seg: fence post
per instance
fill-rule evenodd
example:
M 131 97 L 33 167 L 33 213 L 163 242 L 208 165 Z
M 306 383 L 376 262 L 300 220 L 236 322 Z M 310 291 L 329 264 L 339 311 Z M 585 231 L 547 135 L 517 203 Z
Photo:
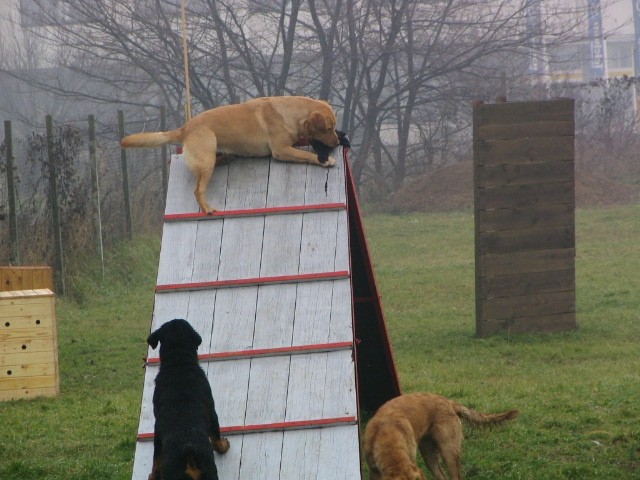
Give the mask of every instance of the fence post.
M 89 133 L 89 150 L 91 177 L 92 201 L 93 227 L 94 233 L 95 249 L 99 252 L 104 276 L 104 256 L 102 236 L 101 214 L 100 205 L 99 177 L 96 150 L 95 123 L 94 115 L 88 115 Z
M 128 172 L 127 166 L 126 151 L 125 149 L 121 148 L 121 164 L 123 187 L 124 199 L 125 207 L 126 227 L 128 239 L 132 240 L 132 228 L 131 211 L 129 191 Z M 120 141 L 125 136 L 124 125 L 124 115 L 122 110 L 118 110 L 118 121 L 119 135 Z
M 167 153 L 167 148 L 166 144 L 161 146 L 161 168 L 162 176 L 163 196 L 166 202 L 168 183 Z M 166 129 L 166 114 L 165 107 L 161 105 L 160 110 L 160 130 L 164 132 Z
M 53 131 L 52 117 L 47 114 L 46 120 L 47 154 L 49 170 L 49 199 L 51 210 L 53 228 L 55 257 L 54 258 L 54 280 L 57 293 L 64 295 L 65 291 L 64 274 L 64 264 L 62 246 L 61 227 L 58 200 L 56 166 L 57 158 L 55 157 Z
M 18 233 L 16 207 L 16 193 L 14 179 L 14 164 L 12 130 L 11 121 L 4 121 L 7 174 L 8 201 L 9 215 L 9 226 L 10 246 L 11 244 L 9 262 L 12 264 L 20 265 Z

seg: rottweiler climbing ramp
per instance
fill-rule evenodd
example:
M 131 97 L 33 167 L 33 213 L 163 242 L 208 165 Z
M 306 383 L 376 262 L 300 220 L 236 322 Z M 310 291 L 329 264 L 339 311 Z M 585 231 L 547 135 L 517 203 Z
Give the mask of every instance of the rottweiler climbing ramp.
M 217 168 L 208 191 L 209 202 L 221 211 L 209 217 L 198 213 L 193 193 L 194 181 L 179 155 L 172 160 L 151 331 L 173 318 L 186 318 L 203 337 L 198 356 L 211 384 L 223 433 L 232 445 L 225 455 L 215 455 L 221 480 L 319 479 L 360 479 L 359 408 L 374 409 L 400 391 L 347 160 L 343 155 L 333 169 L 262 159 L 241 159 Z M 151 470 L 154 424 L 152 395 L 159 362 L 156 352 L 149 349 L 133 473 L 133 480 L 146 480 Z

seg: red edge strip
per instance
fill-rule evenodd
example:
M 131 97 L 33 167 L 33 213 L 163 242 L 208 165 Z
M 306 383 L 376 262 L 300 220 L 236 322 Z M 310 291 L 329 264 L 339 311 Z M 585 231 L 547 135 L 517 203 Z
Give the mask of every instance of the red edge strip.
M 318 204 L 294 206 L 274 207 L 251 209 L 230 210 L 224 211 L 217 211 L 210 215 L 200 212 L 194 213 L 172 214 L 167 214 L 163 217 L 166 222 L 192 220 L 210 220 L 218 218 L 225 218 L 282 214 L 297 213 L 307 213 L 321 211 L 334 211 L 346 209 L 346 203 L 329 203 L 325 204 Z
M 320 344 L 295 346 L 272 348 L 243 350 L 239 351 L 223 352 L 197 355 L 200 361 L 229 360 L 245 358 L 251 358 L 267 356 L 273 356 L 295 354 L 329 352 L 348 349 L 353 347 L 353 342 L 339 342 Z M 160 363 L 160 357 L 152 357 L 147 359 L 147 364 L 156 364 Z
M 223 287 L 229 287 L 252 286 L 269 284 L 295 283 L 308 281 L 329 280 L 335 280 L 349 277 L 349 271 L 338 271 L 334 272 L 329 272 L 306 274 L 265 277 L 247 278 L 243 279 L 216 281 L 173 284 L 162 284 L 156 286 L 156 292 L 197 290 L 206 289 L 211 289 Z
M 221 433 L 225 435 L 243 434 L 250 433 L 261 433 L 273 431 L 284 431 L 311 428 L 319 428 L 346 425 L 351 425 L 356 424 L 356 416 L 348 416 L 346 417 L 329 418 L 323 419 L 296 421 L 240 426 L 221 427 Z M 141 433 L 137 435 L 138 441 L 147 441 L 154 438 L 154 433 Z

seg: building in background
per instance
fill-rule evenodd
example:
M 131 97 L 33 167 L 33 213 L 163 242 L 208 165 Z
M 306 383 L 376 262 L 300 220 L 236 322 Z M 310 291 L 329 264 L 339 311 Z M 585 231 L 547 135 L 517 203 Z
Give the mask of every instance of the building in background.
M 541 67 L 537 67 L 537 72 L 542 73 L 547 81 L 568 81 L 581 82 L 609 78 L 640 76 L 640 0 L 580 0 L 585 4 L 586 10 L 582 24 L 582 31 L 575 31 L 575 41 L 551 47 L 543 55 L 539 55 L 539 48 L 532 48 L 532 65 L 545 64 Z M 545 8 L 545 0 L 532 0 L 531 15 L 536 15 L 536 8 Z M 569 3 L 572 0 L 563 0 Z

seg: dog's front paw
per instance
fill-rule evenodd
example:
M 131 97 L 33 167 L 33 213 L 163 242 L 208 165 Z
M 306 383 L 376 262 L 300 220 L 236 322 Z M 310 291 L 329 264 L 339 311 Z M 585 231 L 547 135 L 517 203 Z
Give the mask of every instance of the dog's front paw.
M 319 161 L 321 166 L 328 168 L 334 166 L 336 163 L 336 159 L 331 156 L 329 156 L 325 159 L 320 159 L 320 157 L 318 157 L 318 161 Z

